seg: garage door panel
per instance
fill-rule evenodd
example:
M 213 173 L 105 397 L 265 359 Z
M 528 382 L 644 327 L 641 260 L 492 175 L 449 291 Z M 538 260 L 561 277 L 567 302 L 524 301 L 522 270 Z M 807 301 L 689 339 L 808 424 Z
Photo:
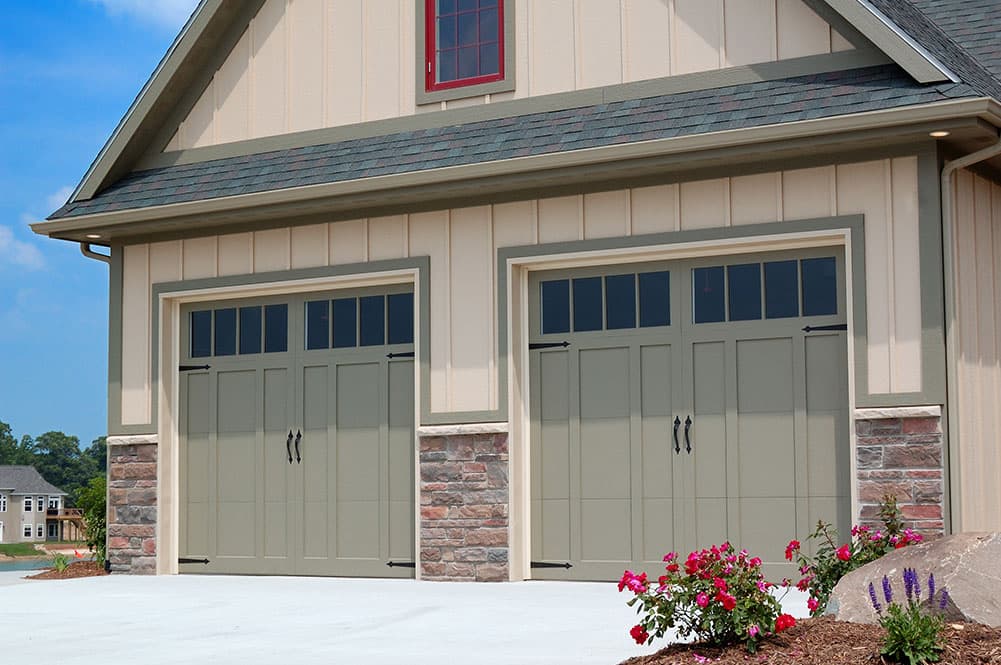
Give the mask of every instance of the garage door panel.
M 780 563 L 784 561 L 784 547 L 789 540 L 797 536 L 796 521 L 796 500 L 791 498 L 767 498 L 761 499 L 745 498 L 740 500 L 740 544 L 767 562 L 772 563 Z
M 189 501 L 185 510 L 185 528 L 184 532 L 185 542 L 182 550 L 187 556 L 196 557 L 206 557 L 209 553 L 209 507 L 207 501 Z
M 727 539 L 728 533 L 728 512 L 727 499 L 712 497 L 708 498 L 694 498 L 678 502 L 692 526 L 692 539 L 684 549 L 689 550 L 699 549 L 721 543 Z
M 415 527 L 413 508 L 413 499 L 409 500 L 391 500 L 389 507 L 389 557 L 393 559 L 411 560 L 414 551 Z
M 609 418 L 598 420 L 589 419 L 580 421 L 580 492 L 583 499 L 599 499 L 628 498 L 631 494 L 631 466 L 630 423 L 628 418 Z
M 643 482 L 642 495 L 647 498 L 671 498 L 674 492 L 673 467 L 674 450 L 671 436 L 672 426 L 670 417 L 644 417 L 642 421 L 642 456 L 643 460 L 642 473 Z
M 256 432 L 258 407 L 260 403 L 257 398 L 256 371 L 251 369 L 238 371 L 220 371 L 217 376 L 217 431 L 221 433 L 251 433 Z M 254 408 L 247 407 L 254 404 Z
M 337 526 L 331 524 L 329 519 L 330 513 L 327 501 L 305 500 L 303 504 L 302 520 L 302 556 L 309 558 L 327 558 L 330 554 L 330 531 Z
M 582 561 L 618 561 L 626 563 L 633 561 L 631 546 L 631 502 L 627 499 L 582 499 L 581 504 L 581 552 L 580 557 Z
M 287 501 L 266 501 L 264 505 L 264 557 L 286 557 L 290 555 L 289 548 L 289 534 L 288 530 Z
M 538 501 L 541 517 L 539 524 L 541 537 L 533 541 L 533 558 L 546 561 L 565 561 L 571 559 L 570 516 L 570 501 L 566 499 L 553 499 Z
M 336 451 L 337 457 L 336 480 L 335 484 L 337 501 L 370 500 L 378 500 L 380 487 L 382 483 L 379 465 L 379 430 L 356 430 L 338 430 Z
M 541 491 L 538 495 L 545 499 L 565 499 L 570 496 L 570 430 L 568 422 L 543 422 L 540 428 L 541 439 L 538 443 L 536 453 L 532 458 L 539 461 L 533 465 L 533 474 L 537 474 L 541 481 Z
M 590 419 L 596 419 L 628 417 L 630 411 L 629 348 L 612 348 L 610 349 L 592 349 L 580 351 L 579 358 L 580 413 Z
M 264 389 L 265 399 L 263 400 L 264 430 L 269 433 L 285 433 L 290 427 L 292 421 L 290 417 L 291 410 L 288 402 L 289 392 L 289 370 L 285 368 L 270 368 L 264 370 Z
M 202 437 L 207 439 L 211 426 L 209 393 L 210 389 L 210 377 L 208 373 L 189 374 L 182 380 L 186 387 L 185 416 L 183 425 L 189 438 L 197 438 Z
M 400 501 L 411 510 L 414 498 L 414 448 L 413 423 L 415 418 L 414 405 L 414 362 L 402 361 L 389 363 L 389 498 L 395 507 Z M 407 519 L 412 522 L 412 516 Z
M 847 393 L 847 377 L 844 338 L 832 335 L 810 336 L 805 339 L 806 365 L 806 398 L 808 412 L 844 409 L 845 402 L 844 397 Z
M 771 496 L 794 496 L 796 491 L 795 482 L 795 455 L 794 418 L 792 413 L 753 413 L 740 415 L 737 442 L 739 458 L 740 496 L 766 497 Z
M 257 554 L 255 546 L 256 538 L 256 507 L 252 501 L 219 501 L 217 508 L 218 517 L 216 523 L 216 552 L 217 556 L 255 557 Z
M 838 455 L 838 447 L 848 447 L 848 438 L 841 438 L 842 432 L 841 422 L 845 420 L 845 414 L 841 412 L 810 412 L 807 417 L 807 446 L 809 495 L 814 496 L 833 496 L 839 492 L 839 477 L 849 472 L 840 462 L 848 455 Z
M 380 388 L 381 380 L 379 363 L 364 363 L 360 364 L 338 364 L 336 368 L 336 386 L 337 426 L 339 430 L 378 428 L 381 422 L 380 403 Z
M 648 498 L 643 501 L 643 560 L 650 562 L 660 562 L 665 554 L 674 550 L 676 534 L 674 520 L 675 508 L 673 498 Z
M 313 433 L 317 431 L 323 432 L 324 438 L 330 421 L 328 377 L 329 368 L 325 364 L 321 366 L 305 366 L 302 371 L 302 427 L 305 432 Z
M 379 549 L 380 503 L 375 501 L 339 501 L 337 505 L 337 558 L 379 558 Z
M 544 352 L 539 355 L 538 360 L 540 371 L 541 390 L 538 396 L 540 407 L 540 418 L 542 422 L 557 421 L 565 421 L 569 416 L 569 352 L 565 351 Z
M 764 339 L 762 340 L 742 340 L 737 342 L 737 381 L 738 409 L 741 414 L 785 412 L 794 410 L 793 344 L 791 339 Z M 789 323 L 790 327 L 794 327 L 795 323 Z

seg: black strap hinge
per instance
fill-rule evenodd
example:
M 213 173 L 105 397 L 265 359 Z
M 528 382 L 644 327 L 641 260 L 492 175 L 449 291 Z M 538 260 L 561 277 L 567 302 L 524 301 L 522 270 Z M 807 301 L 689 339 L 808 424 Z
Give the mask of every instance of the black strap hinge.
M 415 352 L 411 351 L 409 352 L 389 353 L 386 357 L 391 359 L 396 358 L 410 358 L 415 357 Z
M 804 332 L 808 333 L 816 331 L 847 331 L 847 323 L 837 324 L 819 326 L 807 326 L 802 329 Z
M 206 370 L 210 369 L 210 365 L 179 365 L 179 371 L 181 372 L 199 370 Z
M 188 564 L 199 563 L 207 565 L 210 561 L 206 558 L 190 558 L 182 557 L 178 559 L 178 564 Z
M 550 348 L 568 348 L 570 344 L 567 340 L 562 342 L 544 343 L 529 343 L 529 350 L 545 349 Z
M 399 562 L 389 561 L 386 565 L 391 568 L 395 567 L 410 568 L 416 568 L 416 562 Z
M 534 568 L 548 569 L 557 568 L 569 569 L 573 567 L 571 563 L 567 562 L 560 563 L 554 562 L 550 562 L 530 561 L 530 567 Z

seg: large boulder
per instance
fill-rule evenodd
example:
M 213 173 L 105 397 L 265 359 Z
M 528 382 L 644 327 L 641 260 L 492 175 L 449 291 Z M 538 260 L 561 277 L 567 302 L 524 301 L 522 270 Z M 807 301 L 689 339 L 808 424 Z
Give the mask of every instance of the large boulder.
M 895 602 L 905 599 L 902 573 L 904 568 L 912 568 L 917 572 L 921 585 L 923 601 L 927 599 L 927 582 L 929 573 L 934 573 L 937 589 L 946 588 L 951 598 L 944 615 L 947 620 L 962 620 L 980 623 L 995 627 L 1001 626 L 1001 533 L 960 533 L 901 548 L 844 576 L 834 588 L 827 612 L 835 615 L 838 620 L 865 623 L 877 623 L 878 618 L 869 600 L 868 587 L 870 581 L 875 585 L 879 602 L 885 606 L 881 587 L 883 577 L 887 576 L 892 584 Z M 940 598 L 937 591 L 935 601 Z

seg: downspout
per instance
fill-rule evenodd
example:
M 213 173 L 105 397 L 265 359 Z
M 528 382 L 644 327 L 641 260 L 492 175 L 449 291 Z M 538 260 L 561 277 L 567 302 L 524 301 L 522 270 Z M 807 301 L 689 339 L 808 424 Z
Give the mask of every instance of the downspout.
M 943 228 L 943 251 L 946 346 L 946 411 L 948 438 L 950 517 L 950 530 L 954 532 L 954 525 L 961 523 L 961 504 L 958 495 L 961 480 L 959 460 L 959 417 L 957 404 L 958 378 L 956 328 L 957 294 L 957 282 L 954 272 L 953 191 L 952 175 L 957 171 L 1001 154 L 1001 136 L 994 144 L 966 156 L 944 163 L 941 175 L 941 213 Z
M 87 242 L 79 242 L 82 255 L 88 258 L 100 261 L 110 265 L 111 258 L 107 255 L 95 252 L 91 249 L 91 243 Z

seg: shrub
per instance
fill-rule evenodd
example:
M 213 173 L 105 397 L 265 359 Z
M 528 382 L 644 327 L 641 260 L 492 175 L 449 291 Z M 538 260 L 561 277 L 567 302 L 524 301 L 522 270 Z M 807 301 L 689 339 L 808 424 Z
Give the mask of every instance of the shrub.
M 947 607 L 949 598 L 947 590 L 943 588 L 939 591 L 939 601 L 935 601 L 936 588 L 933 573 L 928 578 L 928 599 L 923 608 L 921 600 L 921 584 L 915 569 L 905 568 L 903 573 L 906 601 L 906 606 L 893 601 L 892 587 L 888 578 L 884 575 L 882 584 L 884 599 L 887 604 L 885 614 L 880 604 L 873 583 L 869 585 L 869 598 L 879 617 L 879 623 L 886 631 L 881 654 L 890 661 L 912 665 L 938 661 L 942 646 L 941 633 L 944 624 L 940 614 Z
M 52 562 L 53 568 L 57 571 L 62 572 L 68 567 L 69 563 L 69 558 L 65 554 L 59 553 L 55 553 L 52 557 Z
M 107 534 L 106 519 L 107 512 L 106 501 L 106 480 L 104 476 L 99 476 L 92 479 L 87 486 L 80 490 L 77 502 L 83 513 L 86 540 L 89 550 L 95 553 L 95 559 L 99 565 L 103 565 L 106 557 L 106 538 Z
M 768 634 L 780 632 L 795 625 L 795 618 L 781 613 L 781 605 L 769 592 L 771 584 L 765 581 L 761 572 L 761 559 L 749 556 L 745 549 L 737 553 L 729 542 L 693 553 L 680 563 L 675 552 L 664 556 L 665 572 L 653 585 L 645 573 L 625 572 L 618 586 L 620 592 L 628 588 L 635 596 L 627 602 L 629 606 L 635 606 L 642 619 L 629 632 L 638 644 L 651 643 L 673 628 L 682 639 L 694 635 L 697 640 L 716 645 L 722 645 L 743 642 L 749 651 L 754 652 L 759 641 Z
M 895 498 L 887 494 L 879 505 L 883 529 L 875 529 L 865 525 L 853 526 L 851 532 L 852 538 L 849 543 L 837 544 L 837 532 L 830 524 L 819 521 L 816 530 L 807 538 L 817 542 L 816 556 L 811 557 L 804 553 L 798 540 L 791 540 L 785 551 L 786 559 L 798 564 L 801 577 L 795 586 L 800 590 L 809 592 L 808 606 L 813 617 L 825 613 L 831 593 L 838 581 L 846 574 L 868 563 L 878 559 L 888 552 L 921 541 L 921 535 L 903 527 Z M 787 586 L 791 584 L 789 579 L 782 583 Z

